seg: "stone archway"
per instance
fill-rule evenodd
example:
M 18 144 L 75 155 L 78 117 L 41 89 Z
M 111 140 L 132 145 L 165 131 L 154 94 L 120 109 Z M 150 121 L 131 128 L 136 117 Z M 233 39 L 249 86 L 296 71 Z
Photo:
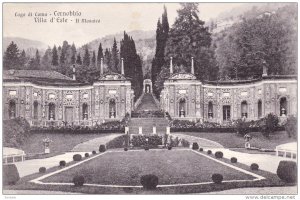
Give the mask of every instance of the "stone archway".
M 149 79 L 145 79 L 143 82 L 143 92 L 146 93 L 152 93 L 152 81 Z

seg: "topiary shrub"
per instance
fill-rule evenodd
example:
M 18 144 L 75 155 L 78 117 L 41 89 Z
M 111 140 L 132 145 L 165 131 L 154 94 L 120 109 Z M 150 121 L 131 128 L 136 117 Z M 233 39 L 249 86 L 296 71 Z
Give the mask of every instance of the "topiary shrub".
M 291 183 L 295 183 L 297 180 L 297 166 L 296 162 L 290 161 L 280 161 L 280 162 L 277 169 L 277 173 L 278 177 L 286 182 Z
M 285 129 L 287 133 L 289 138 L 293 137 L 296 138 L 297 138 L 297 118 L 293 116 L 290 116 L 287 120 L 285 125 Z
M 39 169 L 39 173 L 45 173 L 46 172 L 46 168 L 44 167 L 40 167 Z
M 145 146 L 144 148 L 147 152 L 149 150 L 149 146 Z
M 85 153 L 85 156 L 86 158 L 89 157 L 89 153 Z
M 203 148 L 199 148 L 199 151 L 202 152 L 203 150 Z
M 216 153 L 215 151 L 215 157 L 218 158 L 223 158 L 223 153 L 221 151 L 217 151 Z
M 96 151 L 92 151 L 93 156 L 94 155 L 97 154 Z
M 212 154 L 212 152 L 213 151 L 209 150 L 207 152 L 208 155 Z
M 237 158 L 236 157 L 232 157 L 231 159 L 231 163 L 237 163 Z
M 278 117 L 274 114 L 273 113 L 269 113 L 263 120 L 263 123 L 261 127 L 261 131 L 264 136 L 268 138 L 270 135 L 270 133 L 275 132 L 275 131 L 278 126 L 279 121 Z
M 198 150 L 199 148 L 199 146 L 197 142 L 193 142 L 192 147 L 193 150 Z
M 73 160 L 76 161 L 81 161 L 82 160 L 82 156 L 80 154 L 76 154 L 73 156 Z
M 85 182 L 84 177 L 80 175 L 76 175 L 73 179 L 73 182 L 76 187 L 83 186 L 84 182 Z
M 18 180 L 20 179 L 18 171 L 15 164 L 9 164 L 7 165 L 3 165 L 3 184 L 6 185 L 15 185 Z
M 259 165 L 255 163 L 253 163 L 250 165 L 250 169 L 253 170 L 258 170 L 259 169 Z
M 63 160 L 59 162 L 59 166 L 62 167 L 66 166 L 66 161 Z M 74 158 L 73 157 L 73 159 L 74 159 Z
M 237 133 L 238 134 L 242 136 L 246 135 L 249 131 L 249 122 L 248 124 L 245 120 L 241 119 L 238 119 L 235 123 L 235 130 Z
M 124 151 L 128 151 L 128 147 L 127 149 L 125 146 Z
M 144 189 L 151 190 L 157 189 L 156 188 L 158 184 L 158 177 L 155 175 L 149 174 L 147 175 L 143 175 L 140 180 L 141 183 Z
M 171 150 L 172 148 L 172 146 L 168 146 L 168 150 Z
M 105 152 L 106 150 L 106 149 L 105 145 L 100 145 L 99 148 L 99 152 Z
M 222 183 L 223 179 L 223 176 L 220 174 L 213 174 L 212 177 L 211 176 L 213 182 L 217 184 L 218 184 Z

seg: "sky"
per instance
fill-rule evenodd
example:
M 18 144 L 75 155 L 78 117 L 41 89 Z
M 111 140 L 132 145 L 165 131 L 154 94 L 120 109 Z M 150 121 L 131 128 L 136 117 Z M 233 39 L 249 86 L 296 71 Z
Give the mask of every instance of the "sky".
M 155 30 L 158 18 L 161 17 L 164 4 L 167 8 L 169 24 L 172 25 L 177 15 L 177 11 L 181 6 L 177 3 L 25 3 L 4 3 L 3 8 L 3 37 L 20 37 L 43 42 L 48 45 L 61 44 L 66 39 L 69 43 L 73 42 L 79 46 L 98 38 L 108 35 L 125 31 L 140 30 Z M 241 5 L 241 3 L 199 3 L 200 19 L 205 21 L 218 16 L 221 12 L 230 10 L 234 7 Z M 80 16 L 65 16 L 68 22 L 64 23 L 51 23 L 50 20 L 54 16 L 56 20 L 55 12 L 68 12 L 70 11 L 80 13 Z M 93 19 L 100 20 L 100 23 L 75 23 L 76 19 Z M 38 23 L 34 21 L 35 15 L 44 15 L 47 14 L 44 18 L 48 21 L 44 23 Z M 34 16 L 27 16 L 30 12 Z

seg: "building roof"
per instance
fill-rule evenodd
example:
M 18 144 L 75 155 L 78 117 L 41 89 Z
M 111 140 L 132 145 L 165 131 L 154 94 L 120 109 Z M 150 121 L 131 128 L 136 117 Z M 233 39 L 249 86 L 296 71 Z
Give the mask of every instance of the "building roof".
M 44 85 L 61 86 L 67 85 L 68 86 L 74 86 L 87 85 L 86 83 L 82 83 L 75 80 L 67 76 L 55 71 L 37 70 L 4 70 L 3 73 L 3 80 L 7 82 L 20 82 L 27 81 L 32 83 Z
M 37 70 L 4 70 L 3 77 L 3 79 L 29 79 L 47 79 L 62 80 L 73 81 L 73 79 L 60 73 L 55 71 Z
M 110 73 L 106 73 L 100 76 L 99 80 L 103 81 L 103 80 L 118 81 L 125 81 L 130 79 L 121 74 L 113 72 L 108 72 Z

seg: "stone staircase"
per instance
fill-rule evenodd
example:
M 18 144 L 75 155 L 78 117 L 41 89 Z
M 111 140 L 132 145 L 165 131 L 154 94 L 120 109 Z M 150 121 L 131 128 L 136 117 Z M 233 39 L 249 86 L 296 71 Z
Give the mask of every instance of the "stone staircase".
M 159 110 L 158 106 L 157 106 L 153 96 L 151 93 L 144 93 L 140 103 L 137 107 L 135 111 L 137 112 L 142 111 L 155 111 Z
M 129 133 L 132 134 L 138 134 L 139 132 L 139 127 L 142 127 L 142 133 L 145 134 L 152 134 L 153 132 L 153 126 L 157 127 L 156 128 L 156 133 L 160 135 L 166 133 L 166 128 L 168 125 L 168 120 L 164 118 L 131 118 L 130 122 L 129 123 Z
M 151 93 L 144 93 L 142 96 L 139 104 L 135 110 L 132 114 L 131 119 L 129 123 L 129 133 L 132 134 L 138 134 L 139 132 L 139 127 L 142 127 L 142 133 L 145 134 L 152 134 L 153 132 L 153 128 L 155 125 L 156 129 L 156 133 L 159 134 L 163 134 L 166 132 L 166 128 L 168 125 L 168 120 L 164 118 L 164 113 L 160 111 L 156 101 Z

